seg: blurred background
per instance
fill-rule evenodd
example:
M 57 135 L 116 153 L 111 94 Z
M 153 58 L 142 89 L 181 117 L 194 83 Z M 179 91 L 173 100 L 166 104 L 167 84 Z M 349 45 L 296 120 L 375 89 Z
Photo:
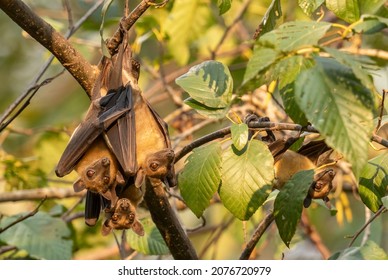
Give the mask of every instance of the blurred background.
M 163 8 L 150 8 L 138 21 L 131 32 L 131 44 L 136 57 L 141 63 L 140 85 L 145 96 L 168 123 L 174 149 L 177 150 L 199 137 L 231 123 L 227 120 L 206 119 L 181 103 L 187 96 L 174 82 L 175 78 L 185 73 L 193 65 L 209 59 L 214 59 L 224 62 L 230 69 L 236 87 L 241 83 L 246 65 L 251 53 L 251 39 L 271 2 L 267 0 L 259 1 L 235 0 L 228 12 L 220 16 L 217 1 L 205 0 L 200 1 L 179 0 L 171 1 Z M 89 99 L 78 83 L 66 71 L 51 82 L 40 88 L 27 107 L 0 135 L 0 194 L 25 189 L 54 188 L 72 188 L 72 183 L 77 177 L 75 173 L 60 179 L 55 176 L 54 170 L 72 132 L 83 118 L 89 105 Z M 33 39 L 2 12 L 0 13 L 0 116 L 14 103 L 16 99 L 30 88 L 36 76 L 51 54 Z M 245 242 L 262 219 L 270 205 L 260 208 L 250 221 L 242 222 L 236 219 L 219 203 L 214 203 L 205 211 L 206 225 L 188 233 L 202 259 L 235 259 L 239 257 Z M 335 193 L 332 200 L 337 210 L 335 215 L 324 207 L 314 203 L 303 215 L 312 229 L 319 234 L 322 243 L 332 254 L 347 247 L 353 234 L 360 229 L 370 215 L 359 198 L 350 182 L 346 187 Z M 321 259 L 322 255 L 315 244 L 308 238 L 307 227 L 299 227 L 289 250 L 282 242 L 273 223 L 258 245 L 254 257 L 260 259 Z M 88 228 L 81 217 L 70 221 L 73 259 L 115 259 L 120 258 L 113 234 L 102 238 L 99 227 Z M 28 0 L 23 1 L 62 34 L 66 33 L 70 25 L 78 21 L 97 1 L 85 0 L 53 1 Z M 100 30 L 101 18 L 101 6 L 83 23 L 81 27 L 68 41 L 92 64 L 97 64 L 102 55 Z M 290 121 L 263 86 L 248 96 L 241 97 L 244 102 L 233 110 L 242 118 L 249 111 L 268 116 L 274 121 Z M 113 34 L 123 13 L 124 2 L 116 0 L 112 2 L 105 16 L 103 32 L 105 40 Z M 370 237 L 388 253 L 388 219 L 386 215 L 382 215 L 371 224 Z M 371 49 L 386 49 L 388 38 L 386 31 L 363 37 L 359 42 L 349 41 L 349 47 L 358 44 Z M 37 201 L 0 203 L 0 214 L 7 216 L 31 210 L 37 205 Z M 308 20 L 295 1 L 282 1 L 283 17 L 278 21 Z M 73 206 L 80 198 L 71 198 L 47 200 L 41 209 L 60 213 Z M 388 69 L 385 61 L 377 58 L 374 62 L 383 70 L 373 72 L 377 91 L 388 88 Z M 195 229 L 203 223 L 188 208 L 178 211 L 182 222 L 187 229 Z M 58 74 L 64 67 L 55 59 L 40 81 Z M 140 253 L 133 258 L 159 258 L 159 256 L 147 256 Z M 75 212 L 83 213 L 83 204 L 78 204 Z M 140 1 L 129 1 L 132 10 Z M 180 201 L 172 200 L 173 205 L 181 209 Z M 71 8 L 71 21 L 66 8 L 66 2 Z M 325 20 L 336 19 L 327 12 Z M 182 167 L 184 159 L 177 164 L 177 171 Z M 376 13 L 370 10 L 365 6 L 365 13 Z M 141 214 L 146 217 L 147 211 Z M 8 256 L 3 254 L 0 259 Z M 360 243 L 361 237 L 355 243 Z

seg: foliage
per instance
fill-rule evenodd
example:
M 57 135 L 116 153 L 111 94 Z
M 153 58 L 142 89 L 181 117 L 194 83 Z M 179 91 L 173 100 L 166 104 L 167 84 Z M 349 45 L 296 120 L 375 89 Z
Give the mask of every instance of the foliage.
M 185 159 L 177 163 L 178 187 L 173 196 L 183 196 L 183 208 L 173 197 L 170 202 L 177 205 L 180 221 L 187 227 L 197 227 L 199 218 L 206 219 L 204 231 L 190 237 L 197 250 L 214 237 L 206 232 L 208 226 L 220 231 L 220 238 L 209 245 L 215 251 L 213 258 L 238 258 L 242 246 L 258 226 L 268 210 L 274 212 L 277 234 L 268 238 L 272 252 L 266 258 L 280 258 L 279 252 L 294 248 L 302 237 L 299 230 L 303 211 L 311 218 L 310 222 L 317 228 L 333 254 L 330 259 L 387 259 L 386 248 L 380 241 L 383 231 L 376 233 L 366 242 L 357 247 L 346 248 L 347 244 L 341 237 L 357 230 L 364 221 L 360 218 L 366 206 L 375 213 L 387 206 L 388 162 L 386 150 L 370 152 L 371 138 L 376 133 L 387 139 L 387 102 L 381 106 L 381 89 L 386 86 L 387 59 L 385 49 L 388 12 L 384 1 L 332 0 L 295 0 L 296 10 L 286 1 L 181 0 L 168 2 L 164 7 L 151 8 L 137 20 L 131 40 L 134 56 L 140 59 L 141 68 L 140 85 L 147 99 L 168 120 L 173 145 L 176 152 L 197 138 L 210 136 L 216 129 L 231 125 L 224 139 L 212 138 L 195 147 Z M 87 108 L 89 100 L 74 81 L 62 76 L 39 91 L 27 108 L 0 136 L 1 151 L 0 158 L 0 192 L 51 187 L 71 187 L 75 173 L 58 182 L 53 171 L 65 144 Z M 303 209 L 303 203 L 314 179 L 313 169 L 296 173 L 279 191 L 273 188 L 278 171 L 262 130 L 253 129 L 241 120 L 250 112 L 270 117 L 272 122 L 297 124 L 304 129 L 314 127 L 319 133 L 319 137 L 340 156 L 334 159 L 336 175 L 336 188 L 329 196 L 332 204 L 341 207 L 328 209 L 321 200 L 315 200 L 309 209 Z M 86 229 L 82 220 L 67 221 L 42 211 L 0 234 L 2 244 L 12 245 L 25 252 L 32 259 L 69 259 L 91 247 L 107 247 L 113 236 L 102 238 L 98 229 Z M 2 17 L 0 21 L 4 26 L 4 51 L 0 55 L 0 78 L 13 79 L 9 85 L 0 85 L 0 91 L 10 93 L 1 97 L 0 110 L 4 112 L 29 83 L 47 53 L 34 50 L 29 39 L 22 38 L 9 19 Z M 98 61 L 102 53 L 108 55 L 104 42 L 117 28 L 123 9 L 121 1 L 105 0 L 102 9 L 89 18 L 71 41 L 89 61 Z M 146 235 L 141 238 L 130 230 L 126 234 L 129 247 L 145 255 L 166 255 L 170 252 L 146 211 L 142 220 Z M 21 216 L 0 204 L 0 213 L 6 213 L 0 221 L 0 229 Z M 352 223 L 349 219 L 342 229 L 336 221 L 347 208 L 358 214 Z M 48 13 L 45 17 L 64 33 L 68 21 Z M 75 17 L 80 18 L 90 7 L 86 0 L 73 5 Z M 299 137 L 301 133 L 274 127 L 277 138 Z M 351 185 L 362 201 L 353 199 L 344 192 Z M 244 226 L 228 227 L 227 218 L 244 221 Z M 62 9 L 58 3 L 42 4 L 48 11 Z M 382 106 L 384 110 L 380 130 L 374 128 Z M 226 253 L 216 248 L 225 243 L 236 249 Z M 52 75 L 58 72 L 60 65 L 56 61 L 46 74 Z M 289 149 L 296 150 L 311 136 L 303 134 L 302 140 Z M 63 202 L 69 210 L 79 199 L 68 199 Z M 341 195 L 351 199 L 350 206 L 344 204 Z M 82 203 L 72 211 L 85 211 Z M 257 250 L 268 246 L 260 241 Z M 332 225 L 329 231 L 325 224 L 327 219 Z M 50 204 L 59 205 L 57 199 Z M 206 122 L 212 126 L 200 126 Z M 332 20 L 326 21 L 328 13 Z

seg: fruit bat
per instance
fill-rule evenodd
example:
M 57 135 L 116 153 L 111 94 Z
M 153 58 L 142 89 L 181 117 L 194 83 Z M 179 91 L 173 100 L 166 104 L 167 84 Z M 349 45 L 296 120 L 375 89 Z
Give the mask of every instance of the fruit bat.
M 111 201 L 112 208 L 118 199 L 115 193 L 116 186 L 125 183 L 132 175 L 137 178 L 135 186 L 140 187 L 144 174 L 138 171 L 143 164 L 147 156 L 160 150 L 171 147 L 166 124 L 143 97 L 137 82 L 139 71 L 138 64 L 134 63 L 131 54 L 131 50 L 127 43 L 127 37 L 125 33 L 123 42 L 119 47 L 118 52 L 110 58 L 103 57 L 100 64 L 100 73 L 92 90 L 91 103 L 85 118 L 75 130 L 57 165 L 56 173 L 60 178 L 75 169 L 81 178 L 73 184 L 75 191 L 79 191 L 84 188 L 95 194 L 100 194 L 105 198 Z M 101 202 L 98 196 L 89 194 L 85 205 L 92 207 L 84 211 L 92 225 L 98 218 L 97 209 Z M 176 186 L 175 172 L 172 165 L 164 181 L 171 187 Z
M 152 182 L 157 181 L 156 184 L 160 184 L 164 179 L 172 168 L 174 157 L 174 152 L 170 149 L 163 149 L 153 154 L 149 154 L 145 159 L 142 166 L 140 168 L 142 174 L 141 178 L 145 178 L 140 187 L 138 187 L 131 183 L 123 188 L 119 193 L 119 199 L 116 204 L 112 209 L 106 210 L 106 216 L 107 218 L 103 224 L 102 229 L 102 235 L 107 235 L 114 229 L 132 229 L 137 234 L 141 236 L 144 235 L 144 230 L 142 225 L 137 219 L 137 215 L 136 208 L 143 199 L 146 187 L 145 182 L 151 183 L 150 187 L 153 187 Z

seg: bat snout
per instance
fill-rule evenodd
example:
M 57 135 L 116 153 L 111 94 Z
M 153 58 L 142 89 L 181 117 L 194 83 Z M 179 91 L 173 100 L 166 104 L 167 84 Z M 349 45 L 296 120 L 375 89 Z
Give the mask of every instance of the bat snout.
M 105 157 L 101 159 L 102 166 L 106 167 L 110 165 L 110 161 L 109 158 Z

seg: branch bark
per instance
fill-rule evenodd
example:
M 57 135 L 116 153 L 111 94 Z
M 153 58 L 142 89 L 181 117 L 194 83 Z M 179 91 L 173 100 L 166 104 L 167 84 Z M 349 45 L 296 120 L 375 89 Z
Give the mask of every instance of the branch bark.
M 169 202 L 161 182 L 157 184 L 151 184 L 148 182 L 150 178 L 146 178 L 146 192 L 144 198 L 150 211 L 152 219 L 159 230 L 169 248 L 171 253 L 174 258 L 179 260 L 198 259 L 196 252 L 181 225 Z
M 84 190 L 83 192 L 75 193 L 72 188 L 43 188 L 39 189 L 22 190 L 10 192 L 2 192 L 0 198 L 0 203 L 5 202 L 16 201 L 37 200 L 41 200 L 46 198 L 49 199 L 59 199 L 73 197 L 81 197 L 85 195 Z
M 72 46 L 68 41 L 49 24 L 31 10 L 25 3 L 20 0 L 0 0 L 0 8 L 16 23 L 32 37 L 43 46 L 52 53 L 69 72 L 89 95 L 91 91 L 98 71 L 96 67 L 94 67 L 76 50 Z

